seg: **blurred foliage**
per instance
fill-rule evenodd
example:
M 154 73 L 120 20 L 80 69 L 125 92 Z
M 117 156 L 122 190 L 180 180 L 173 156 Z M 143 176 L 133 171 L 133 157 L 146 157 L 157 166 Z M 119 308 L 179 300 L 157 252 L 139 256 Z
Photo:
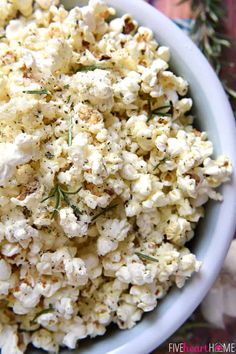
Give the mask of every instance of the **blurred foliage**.
M 235 52 L 236 46 L 232 38 L 224 34 L 225 33 L 224 22 L 226 18 L 226 2 L 221 0 L 182 0 L 177 4 L 181 4 L 187 2 L 191 2 L 191 8 L 195 21 L 192 30 L 191 36 L 193 40 L 198 46 L 207 58 L 220 78 L 225 89 L 225 90 L 229 96 L 234 111 L 236 107 L 236 92 L 235 88 L 236 82 L 236 78 L 235 63 L 230 61 L 225 60 L 225 57 L 235 57 Z

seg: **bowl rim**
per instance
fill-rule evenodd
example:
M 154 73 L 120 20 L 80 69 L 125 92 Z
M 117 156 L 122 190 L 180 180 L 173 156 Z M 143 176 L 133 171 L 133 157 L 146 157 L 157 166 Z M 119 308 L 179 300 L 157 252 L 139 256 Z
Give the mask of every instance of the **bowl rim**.
M 132 338 L 125 344 L 106 353 L 109 354 L 125 354 L 134 350 L 136 354 L 145 354 L 149 353 L 170 337 L 187 319 L 203 299 L 214 282 L 220 270 L 234 234 L 236 225 L 236 180 L 234 172 L 231 181 L 223 185 L 222 192 L 224 199 L 219 212 L 216 229 L 214 235 L 214 240 L 218 240 L 217 249 L 212 241 L 205 257 L 200 277 L 193 277 L 191 285 L 184 289 L 184 300 L 183 296 L 171 307 L 173 311 L 165 316 L 165 321 L 157 321 L 141 334 Z M 221 116 L 225 117 L 224 122 L 215 118 L 216 128 L 218 132 L 225 132 L 219 136 L 225 154 L 230 157 L 233 167 L 236 168 L 236 129 L 234 117 L 228 99 L 222 86 L 214 71 L 202 53 L 187 35 L 181 30 L 166 16 L 149 4 L 142 0 L 107 0 L 108 4 L 115 8 L 131 14 L 142 25 L 141 16 L 148 19 L 151 23 L 157 22 L 156 32 L 164 25 L 169 43 L 174 32 L 175 36 L 174 40 L 178 42 L 179 48 L 183 55 L 185 60 L 193 60 L 193 65 L 198 62 L 194 70 L 199 76 L 199 82 L 201 85 L 201 90 L 205 86 L 204 94 L 210 99 L 215 96 L 214 104 L 212 107 L 214 117 Z M 213 268 L 211 256 L 214 256 L 214 261 L 215 265 Z M 226 220 L 223 231 L 221 223 Z M 224 233 L 224 238 L 220 237 L 222 230 Z M 172 325 L 165 327 L 166 321 Z M 211 90 L 207 90 L 210 84 Z M 152 25 L 150 28 L 155 31 Z M 204 76 L 200 75 L 204 72 Z

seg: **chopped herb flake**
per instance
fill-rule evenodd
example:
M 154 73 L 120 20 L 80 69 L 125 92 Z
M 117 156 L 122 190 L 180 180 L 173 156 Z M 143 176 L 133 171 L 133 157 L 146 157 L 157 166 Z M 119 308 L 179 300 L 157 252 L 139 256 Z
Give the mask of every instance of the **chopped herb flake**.
M 68 105 L 71 99 L 71 95 L 69 95 L 66 102 Z

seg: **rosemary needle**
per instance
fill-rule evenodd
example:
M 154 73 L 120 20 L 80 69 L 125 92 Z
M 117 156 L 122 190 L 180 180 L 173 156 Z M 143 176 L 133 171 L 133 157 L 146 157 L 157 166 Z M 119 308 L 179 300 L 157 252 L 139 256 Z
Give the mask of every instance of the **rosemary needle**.
M 148 260 L 155 262 L 159 262 L 159 260 L 157 258 L 144 254 L 140 252 L 135 252 L 136 255 L 138 255 L 138 257 Z
M 153 110 L 151 108 L 150 100 L 149 102 L 148 100 L 149 104 L 149 116 L 147 122 L 149 122 L 153 117 L 153 115 L 166 116 L 172 116 L 172 112 L 170 111 L 172 107 L 172 104 L 165 105 L 157 108 Z M 167 112 L 163 112 L 164 109 L 168 109 L 168 111 Z
M 47 95 L 51 93 L 47 90 L 49 89 L 44 88 L 43 89 L 35 90 L 25 90 L 22 92 L 28 94 L 32 94 Z
M 52 218 L 54 217 L 59 208 L 61 204 L 61 200 L 62 196 L 60 190 L 61 189 L 57 186 L 55 195 L 56 197 L 56 202 L 53 213 L 52 214 Z
M 76 72 L 84 72 L 93 71 L 97 69 L 104 70 L 106 70 L 110 68 L 106 68 L 98 65 L 88 65 L 86 66 L 82 66 L 77 69 Z
M 116 205 L 113 205 L 103 209 L 101 212 L 94 216 L 93 217 L 91 221 L 93 222 L 94 221 L 102 215 L 118 206 L 118 204 L 114 204 Z
M 169 157 L 166 157 L 161 160 L 160 161 L 154 168 L 154 170 L 158 168 L 161 164 L 165 163 L 168 159 L 169 161 Z
M 41 204 L 42 203 L 51 198 L 54 196 L 55 196 L 56 190 L 56 188 L 54 188 L 50 194 L 48 196 L 41 200 Z

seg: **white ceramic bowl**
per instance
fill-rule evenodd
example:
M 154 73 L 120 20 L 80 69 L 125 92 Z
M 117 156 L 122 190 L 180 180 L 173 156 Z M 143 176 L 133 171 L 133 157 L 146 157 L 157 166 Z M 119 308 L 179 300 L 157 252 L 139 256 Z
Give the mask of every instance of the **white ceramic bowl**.
M 234 176 L 233 180 L 222 188 L 224 203 L 208 203 L 205 218 L 201 221 L 196 233 L 192 248 L 199 260 L 204 261 L 200 272 L 192 277 L 182 290 L 173 289 L 152 313 L 146 315 L 140 323 L 131 330 L 122 331 L 114 329 L 108 331 L 107 335 L 95 340 L 87 341 L 81 345 L 78 354 L 148 354 L 170 336 L 188 318 L 204 297 L 214 281 L 221 267 L 235 230 L 236 210 L 236 181 Z M 117 9 L 118 14 L 129 13 L 142 25 L 149 27 L 154 31 L 157 40 L 162 44 L 170 47 L 172 56 L 171 65 L 174 72 L 184 77 L 190 83 L 190 94 L 193 99 L 197 117 L 195 124 L 202 130 L 207 131 L 215 147 L 215 155 L 223 153 L 228 155 L 233 163 L 234 169 L 236 168 L 236 132 L 234 118 L 226 96 L 219 81 L 207 61 L 192 41 L 165 16 L 141 0 L 108 0 L 109 4 Z M 67 8 L 88 3 L 85 1 L 68 0 L 62 1 Z M 30 350 L 30 354 L 37 354 L 37 350 Z M 73 353 L 67 350 L 62 350 L 63 354 Z M 77 353 L 76 349 L 73 354 Z

